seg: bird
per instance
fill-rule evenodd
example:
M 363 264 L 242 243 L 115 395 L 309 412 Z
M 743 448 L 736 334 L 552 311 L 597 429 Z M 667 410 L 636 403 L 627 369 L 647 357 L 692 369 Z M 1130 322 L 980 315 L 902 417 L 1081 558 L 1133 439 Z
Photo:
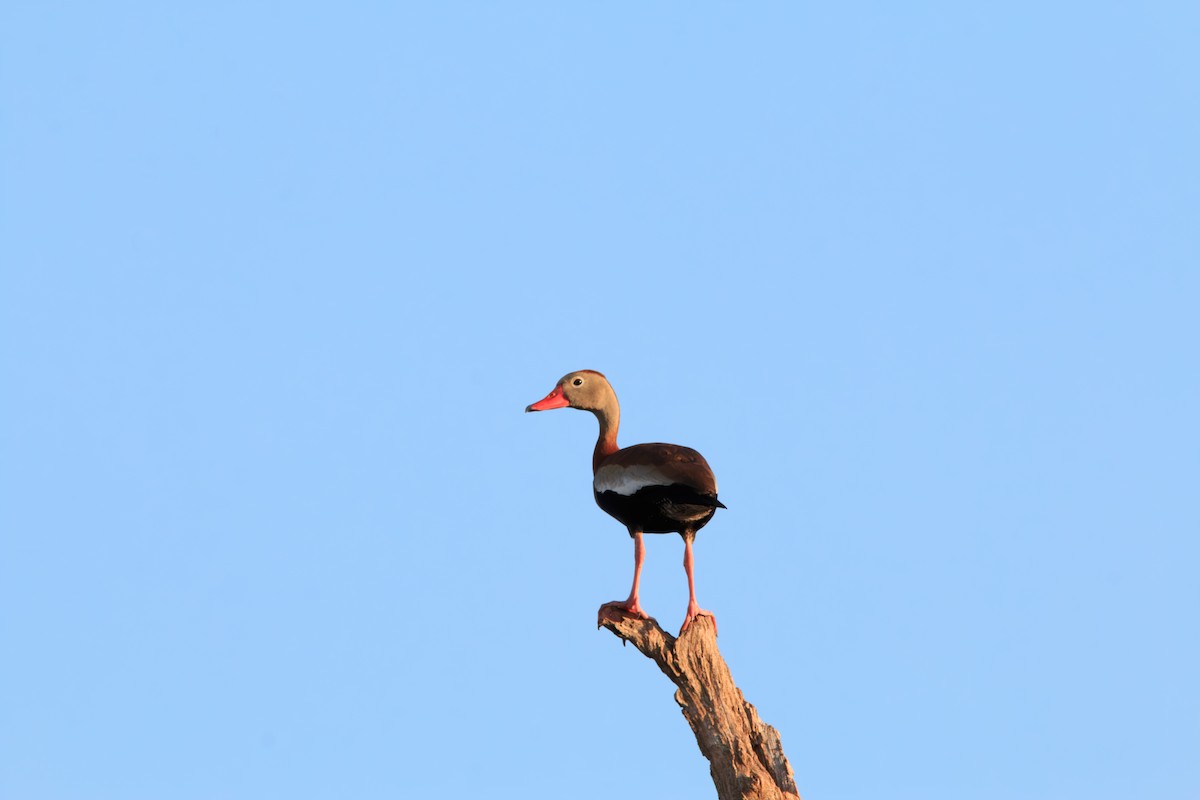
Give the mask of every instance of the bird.
M 565 374 L 546 397 L 526 407 L 526 413 L 561 408 L 572 408 L 592 412 L 599 422 L 599 434 L 592 457 L 594 500 L 600 508 L 625 526 L 634 543 L 634 576 L 628 599 L 604 604 L 600 612 L 612 608 L 639 619 L 649 618 L 639 603 L 639 579 L 645 556 L 644 533 L 679 533 L 684 541 L 684 566 L 688 582 L 689 600 L 680 636 L 698 616 L 710 617 L 716 627 L 715 614 L 698 606 L 695 591 L 693 543 L 697 532 L 711 520 L 717 509 L 727 508 L 719 499 L 715 475 L 702 454 L 690 448 L 674 444 L 648 443 L 619 448 L 617 439 L 621 411 L 615 392 L 605 375 L 595 370 L 581 370 Z

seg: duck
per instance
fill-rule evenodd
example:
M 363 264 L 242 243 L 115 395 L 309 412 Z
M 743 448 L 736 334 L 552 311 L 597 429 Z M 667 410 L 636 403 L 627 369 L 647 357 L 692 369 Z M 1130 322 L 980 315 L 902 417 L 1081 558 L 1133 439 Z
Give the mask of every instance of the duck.
M 627 599 L 603 604 L 601 618 L 608 609 L 641 619 L 649 619 L 639 601 L 640 576 L 645 558 L 644 534 L 678 533 L 684 541 L 684 566 L 688 584 L 689 600 L 680 635 L 699 617 L 711 617 L 716 632 L 715 614 L 698 606 L 695 589 L 693 543 L 697 533 L 714 517 L 716 510 L 728 508 L 719 500 L 716 477 L 704 457 L 694 449 L 676 444 L 647 443 L 621 448 L 617 441 L 621 409 L 615 392 L 605 375 L 595 370 L 579 370 L 563 376 L 546 397 L 525 407 L 526 413 L 568 408 L 591 412 L 599 422 L 599 433 L 592 457 L 594 499 L 599 508 L 625 526 L 634 543 L 634 571 L 631 591 Z

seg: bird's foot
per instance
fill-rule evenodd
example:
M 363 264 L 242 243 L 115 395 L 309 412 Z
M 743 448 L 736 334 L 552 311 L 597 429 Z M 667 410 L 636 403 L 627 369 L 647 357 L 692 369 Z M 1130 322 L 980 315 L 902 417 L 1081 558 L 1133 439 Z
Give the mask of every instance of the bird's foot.
M 627 616 L 642 619 L 650 618 L 643 610 L 635 598 L 623 601 L 614 601 L 603 604 L 599 609 L 598 618 L 598 627 L 602 626 L 607 615 L 620 616 Z
M 698 617 L 707 617 L 711 619 L 714 627 L 714 634 L 717 634 L 717 624 L 715 616 L 712 612 L 702 609 L 694 601 L 689 604 L 685 619 L 680 630 L 680 636 L 682 636 L 694 619 Z

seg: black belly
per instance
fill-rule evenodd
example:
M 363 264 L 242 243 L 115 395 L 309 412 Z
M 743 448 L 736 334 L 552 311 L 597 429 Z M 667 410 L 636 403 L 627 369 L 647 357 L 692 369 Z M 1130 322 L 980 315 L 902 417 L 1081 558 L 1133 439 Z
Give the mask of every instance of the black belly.
M 717 507 L 725 508 L 714 495 L 704 495 L 683 485 L 645 487 L 631 495 L 622 495 L 612 491 L 594 492 L 595 499 L 600 508 L 633 530 L 640 530 L 647 533 L 660 533 L 698 531 L 712 518 Z

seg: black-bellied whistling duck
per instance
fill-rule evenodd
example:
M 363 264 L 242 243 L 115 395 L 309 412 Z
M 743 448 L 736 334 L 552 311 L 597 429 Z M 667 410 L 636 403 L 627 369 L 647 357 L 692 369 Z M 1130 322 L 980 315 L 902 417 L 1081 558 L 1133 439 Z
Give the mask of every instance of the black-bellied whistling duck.
M 635 567 L 631 592 L 627 600 L 608 603 L 602 608 L 615 608 L 635 617 L 647 618 L 638 601 L 639 580 L 645 552 L 642 537 L 644 533 L 679 532 L 685 543 L 684 565 L 689 587 L 689 602 L 681 634 L 697 616 L 714 616 L 698 606 L 695 595 L 692 544 L 696 533 L 712 518 L 716 509 L 726 507 L 718 500 L 716 478 L 705 460 L 697 451 L 678 445 L 655 443 L 619 448 L 617 442 L 620 412 L 616 394 L 604 375 L 593 370 L 581 370 L 564 376 L 549 395 L 526 408 L 527 412 L 569 407 L 593 412 L 599 422 L 599 436 L 593 453 L 594 497 L 599 507 L 625 525 L 634 541 Z

